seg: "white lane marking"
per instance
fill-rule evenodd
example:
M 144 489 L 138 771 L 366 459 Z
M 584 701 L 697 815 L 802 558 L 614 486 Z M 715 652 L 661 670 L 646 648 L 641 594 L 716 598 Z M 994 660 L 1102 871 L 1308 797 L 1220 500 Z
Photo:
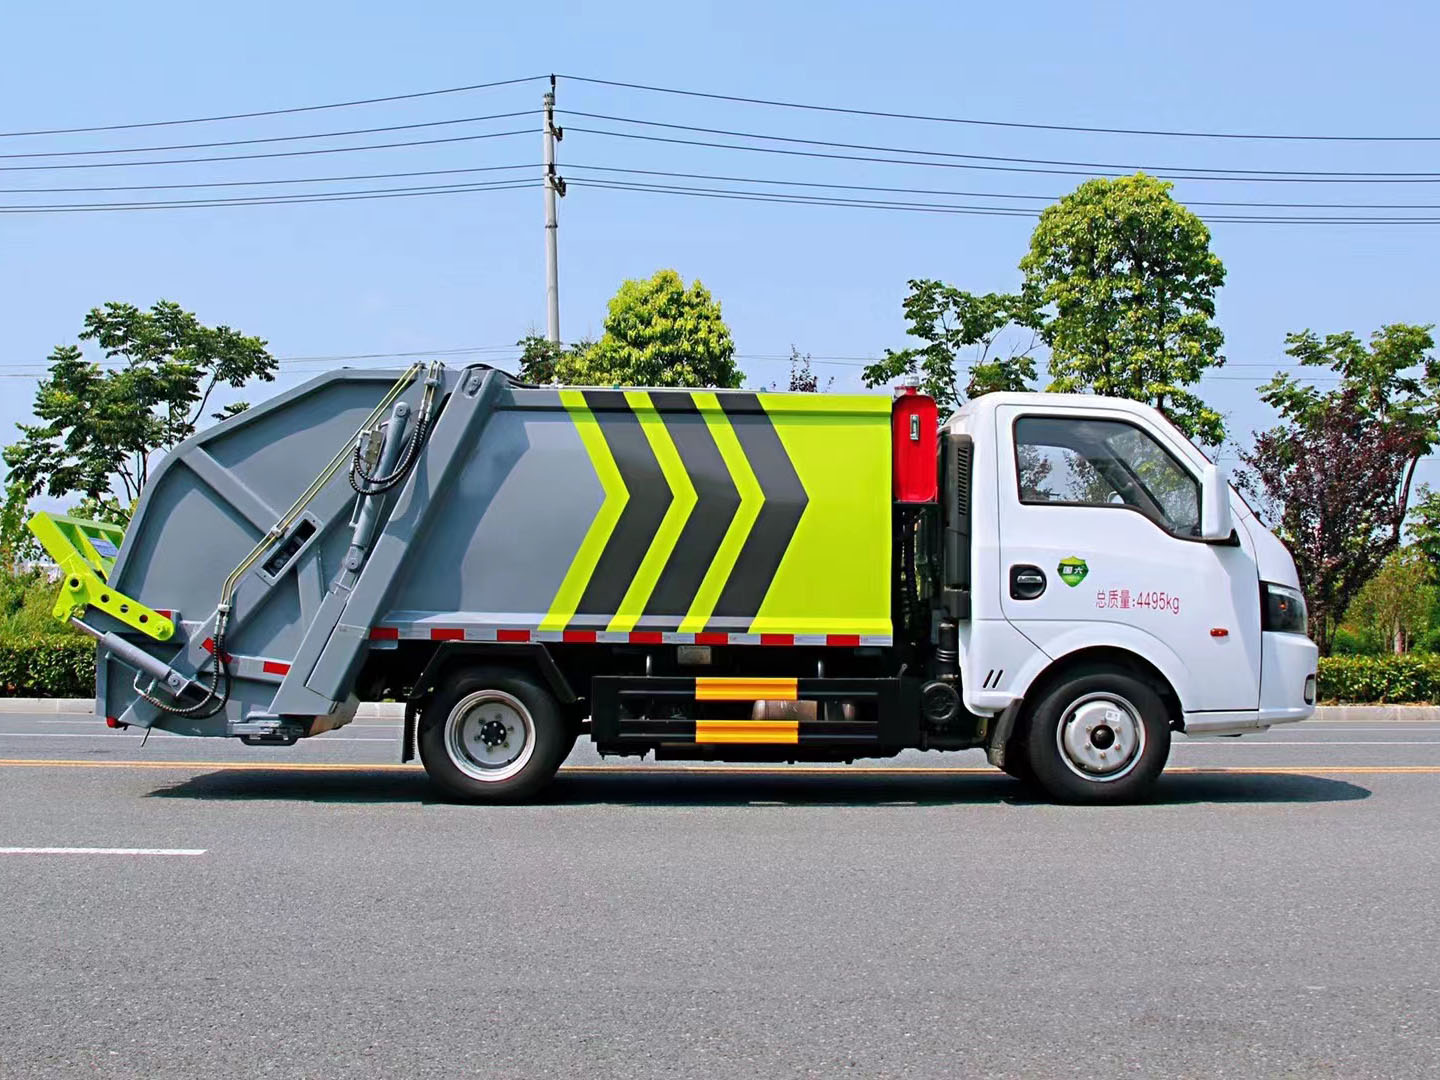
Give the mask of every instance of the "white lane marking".
M 143 737 L 143 730 L 135 731 L 107 731 L 103 733 L 37 732 L 0 732 L 0 739 L 15 738 L 45 738 L 49 739 L 68 738 L 99 739 L 111 740 L 120 739 L 138 739 Z M 367 736 L 336 736 L 322 735 L 300 741 L 304 743 L 312 742 L 318 738 L 328 742 L 355 742 L 359 741 L 392 742 L 391 738 Z M 195 737 L 157 731 L 152 733 L 151 738 L 170 739 L 191 739 Z
M 1378 732 L 1393 731 L 1400 723 L 1390 724 L 1363 726 L 1330 726 L 1325 734 L 1340 732 L 1350 733 L 1355 732 Z M 1265 732 L 1269 735 L 1320 734 L 1308 726 L 1295 727 L 1278 725 Z M 1395 733 L 1409 735 L 1423 732 L 1440 731 L 1440 726 L 1419 724 L 1414 722 L 1404 722 L 1405 730 Z
M 0 847 L 0 855 L 111 855 L 134 856 L 200 856 L 206 853 L 206 849 L 121 848 L 77 847 Z

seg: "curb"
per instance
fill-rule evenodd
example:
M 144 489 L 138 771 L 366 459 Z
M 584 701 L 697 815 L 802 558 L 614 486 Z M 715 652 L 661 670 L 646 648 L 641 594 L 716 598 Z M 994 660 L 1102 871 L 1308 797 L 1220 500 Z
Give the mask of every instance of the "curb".
M 1317 707 L 1314 720 L 1334 722 L 1396 722 L 1419 722 L 1440 723 L 1440 705 L 1331 705 Z M 86 698 L 0 698 L 0 714 L 57 715 L 93 715 L 95 710 L 94 700 Z M 356 719 L 401 720 L 404 714 L 404 703 L 388 702 L 362 702 L 357 710 Z

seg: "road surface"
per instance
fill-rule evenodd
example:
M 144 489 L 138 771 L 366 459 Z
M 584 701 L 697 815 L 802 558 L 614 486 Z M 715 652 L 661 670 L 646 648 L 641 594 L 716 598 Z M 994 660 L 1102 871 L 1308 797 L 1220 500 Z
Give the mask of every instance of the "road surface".
M 541 805 L 481 809 L 440 801 L 417 769 L 396 766 L 397 725 L 372 719 L 286 749 L 113 732 L 81 716 L 0 716 L 0 1077 L 707 1077 L 730 1076 L 1383 1077 L 1440 1075 L 1440 724 L 1311 723 L 1239 740 L 1177 742 L 1155 804 L 1114 809 L 1047 806 L 973 754 L 907 754 L 872 767 L 690 768 L 600 760 L 582 746 Z

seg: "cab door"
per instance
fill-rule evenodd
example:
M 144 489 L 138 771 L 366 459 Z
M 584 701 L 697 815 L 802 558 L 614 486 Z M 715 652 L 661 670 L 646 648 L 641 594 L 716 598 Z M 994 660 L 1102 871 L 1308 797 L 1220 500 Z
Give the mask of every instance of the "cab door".
M 1052 658 L 1093 645 L 1116 645 L 1150 656 L 1160 666 L 1185 672 L 1185 685 L 1176 685 L 1185 712 L 1258 709 L 1261 647 L 1258 575 L 1253 547 L 1242 527 L 1229 545 L 1200 541 L 1200 471 L 1178 433 L 1157 429 L 1118 409 L 1007 405 L 996 409 L 1001 607 L 1008 621 Z

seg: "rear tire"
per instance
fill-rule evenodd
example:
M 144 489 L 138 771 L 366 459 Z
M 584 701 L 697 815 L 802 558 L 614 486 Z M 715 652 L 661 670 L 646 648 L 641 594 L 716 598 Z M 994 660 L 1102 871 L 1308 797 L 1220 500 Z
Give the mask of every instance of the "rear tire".
M 505 668 L 462 669 L 448 676 L 424 711 L 418 742 L 420 757 L 432 781 L 452 796 L 472 802 L 514 802 L 533 797 L 549 783 L 574 744 L 574 732 L 549 690 L 527 674 Z
M 1149 794 L 1168 758 L 1171 734 L 1168 711 L 1156 690 L 1127 672 L 1111 668 L 1082 668 L 1042 694 L 1030 712 L 1026 735 L 1026 759 L 1035 781 L 1051 798 L 1068 803 L 1123 803 L 1141 800 Z

